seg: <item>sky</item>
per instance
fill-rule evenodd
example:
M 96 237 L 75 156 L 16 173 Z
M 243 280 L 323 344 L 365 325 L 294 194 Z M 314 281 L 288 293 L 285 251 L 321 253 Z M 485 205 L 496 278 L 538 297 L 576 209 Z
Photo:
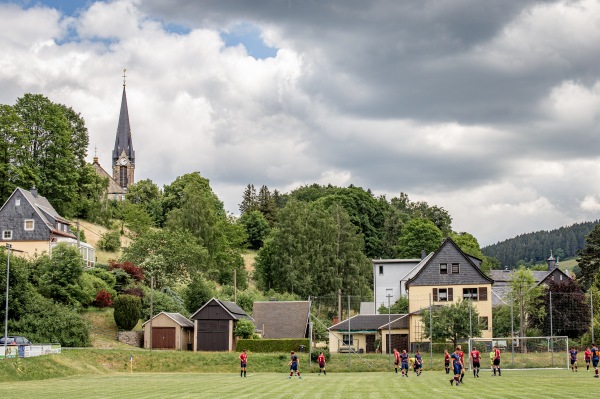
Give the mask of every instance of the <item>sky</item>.
M 600 218 L 600 1 L 455 0 L 391 1 L 335 0 L 321 1 L 229 0 L 116 0 L 112 1 L 0 0 L 0 104 L 13 104 L 26 93 L 41 93 L 52 101 L 70 106 L 83 116 L 90 134 L 89 162 L 96 153 L 105 169 L 110 170 L 125 69 L 129 112 L 136 158 L 136 180 L 150 179 L 161 188 L 182 174 L 200 171 L 230 212 L 237 215 L 244 189 L 249 183 L 285 193 L 305 184 L 355 185 L 391 199 L 404 191 L 412 201 L 422 201 L 445 208 L 453 218 L 453 230 L 472 233 L 483 247 L 521 234 Z

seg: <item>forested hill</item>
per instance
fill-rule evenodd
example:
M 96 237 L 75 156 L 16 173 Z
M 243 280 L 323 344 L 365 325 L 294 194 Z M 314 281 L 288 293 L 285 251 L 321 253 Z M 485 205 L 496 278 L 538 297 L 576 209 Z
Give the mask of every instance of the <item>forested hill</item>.
M 499 260 L 503 267 L 513 267 L 521 264 L 532 265 L 544 262 L 549 258 L 551 250 L 554 256 L 562 259 L 576 257 L 578 253 L 585 245 L 585 238 L 594 227 L 600 220 L 595 221 L 579 223 L 549 231 L 541 231 L 519 235 L 513 238 L 491 245 L 482 248 L 482 252 L 487 256 L 493 257 Z

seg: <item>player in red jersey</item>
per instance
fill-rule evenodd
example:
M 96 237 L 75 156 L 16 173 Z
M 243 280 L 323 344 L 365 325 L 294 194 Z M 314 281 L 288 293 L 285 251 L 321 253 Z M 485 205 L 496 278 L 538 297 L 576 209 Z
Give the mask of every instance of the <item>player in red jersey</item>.
M 240 378 L 241 376 L 246 377 L 247 356 L 247 351 L 245 348 L 240 355 L 239 357 L 241 364 Z
M 590 363 L 592 354 L 589 347 L 587 347 L 584 353 L 584 357 L 586 365 L 586 370 L 589 371 Z
M 323 352 L 320 352 L 318 357 L 317 360 L 320 369 L 319 374 L 320 375 L 322 371 L 324 375 L 326 375 L 325 364 L 326 364 L 325 357 L 323 354 Z
M 473 369 L 473 373 L 474 377 L 478 378 L 479 376 L 480 365 L 481 355 L 477 348 L 473 348 L 473 349 L 470 353 L 470 359 Z
M 595 373 L 594 377 L 599 379 L 598 368 L 598 364 L 600 356 L 600 351 L 597 347 L 596 344 L 592 344 L 591 352 L 591 356 L 592 364 L 595 369 Z
M 498 376 L 501 376 L 500 361 L 500 351 L 497 346 L 494 346 L 493 349 L 494 354 L 493 365 L 493 372 L 494 372 L 493 376 L 496 376 L 496 371 L 498 372 Z
M 463 366 L 462 365 L 461 372 L 460 381 L 462 384 L 464 376 L 465 372 L 464 361 L 464 353 L 462 350 L 462 349 L 461 345 L 458 345 L 457 347 L 461 362 Z
M 395 372 L 397 375 L 398 371 L 398 367 L 400 364 L 400 354 L 396 348 L 393 349 L 394 357 Z
M 569 352 L 570 361 L 572 372 L 576 372 L 577 370 L 577 357 L 578 351 L 574 348 L 576 347 L 572 347 Z
M 449 374 L 450 370 L 450 359 L 451 359 L 450 355 L 447 350 L 444 350 L 444 361 L 446 374 Z

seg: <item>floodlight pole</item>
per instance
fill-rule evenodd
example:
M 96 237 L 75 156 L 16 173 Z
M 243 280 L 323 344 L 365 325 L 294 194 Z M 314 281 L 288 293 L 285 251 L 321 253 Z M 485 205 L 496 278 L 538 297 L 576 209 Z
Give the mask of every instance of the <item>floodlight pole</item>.
M 510 294 L 511 302 L 510 310 L 511 328 L 511 357 L 512 365 L 514 368 L 514 320 L 513 311 L 514 299 L 512 291 Z
M 4 346 L 4 360 L 8 359 L 7 358 L 7 353 L 8 331 L 8 312 L 9 294 L 8 296 L 9 290 L 9 281 L 10 259 L 10 252 L 12 248 L 12 244 L 6 243 L 7 256 L 6 279 L 6 290 L 5 309 L 5 313 Z
M 389 367 L 391 370 L 391 303 L 390 305 L 391 293 L 388 291 L 391 291 L 391 289 L 386 289 L 387 293 L 388 303 L 388 334 L 387 338 L 388 348 L 388 359 Z
M 552 304 L 552 291 L 549 291 L 549 295 L 550 315 L 550 332 L 551 352 L 551 362 L 552 368 L 554 365 L 554 359 L 553 352 L 554 354 L 553 342 L 553 338 L 552 340 L 553 334 L 553 319 L 552 315 L 553 311 Z
M 594 342 L 594 322 L 593 303 L 593 290 L 590 290 L 590 301 L 591 319 L 591 341 Z

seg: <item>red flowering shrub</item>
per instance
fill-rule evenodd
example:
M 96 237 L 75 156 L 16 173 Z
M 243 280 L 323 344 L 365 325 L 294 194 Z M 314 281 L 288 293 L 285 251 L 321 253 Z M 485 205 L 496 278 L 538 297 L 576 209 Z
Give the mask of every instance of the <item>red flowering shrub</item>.
M 132 263 L 127 261 L 122 263 L 117 263 L 114 261 L 109 261 L 109 270 L 117 269 L 121 269 L 127 273 L 131 278 L 137 282 L 142 281 L 144 277 L 143 274 L 143 270 L 139 267 L 136 266 Z
M 93 303 L 96 307 L 100 308 L 111 307 L 113 306 L 112 295 L 111 293 L 103 289 L 98 292 Z

